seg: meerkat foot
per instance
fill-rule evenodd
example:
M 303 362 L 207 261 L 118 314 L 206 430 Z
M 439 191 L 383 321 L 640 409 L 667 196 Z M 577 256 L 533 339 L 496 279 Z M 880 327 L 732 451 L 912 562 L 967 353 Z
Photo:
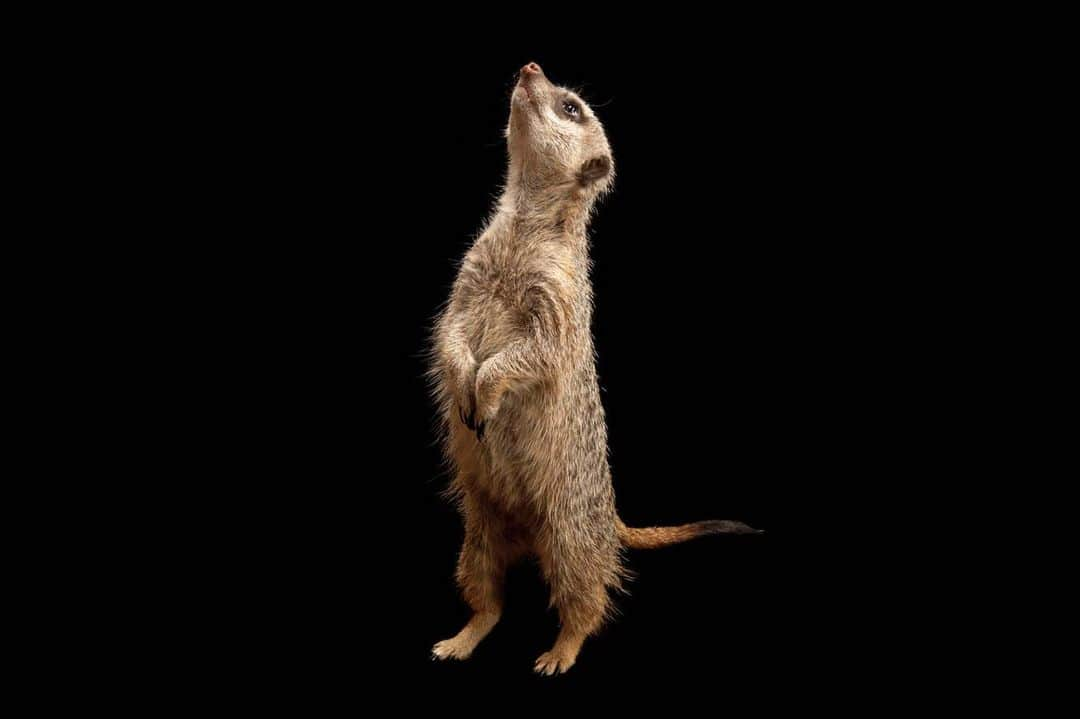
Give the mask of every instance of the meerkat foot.
M 435 643 L 432 651 L 433 658 L 442 660 L 451 659 L 464 660 L 469 658 L 478 642 L 470 641 L 459 636 Z
M 535 661 L 534 672 L 548 676 L 565 673 L 575 664 L 577 652 L 572 651 L 567 648 L 554 647 L 549 651 L 544 653 Z
M 474 614 L 468 623 L 455 637 L 436 643 L 432 650 L 433 659 L 454 659 L 463 660 L 468 658 L 479 643 L 492 629 L 499 619 L 499 614 L 495 612 L 479 612 Z

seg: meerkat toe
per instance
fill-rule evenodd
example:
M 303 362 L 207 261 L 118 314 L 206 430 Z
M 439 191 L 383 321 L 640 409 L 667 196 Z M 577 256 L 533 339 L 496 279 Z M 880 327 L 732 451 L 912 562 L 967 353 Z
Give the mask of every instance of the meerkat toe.
M 552 670 L 553 662 L 550 657 L 550 653 L 543 653 L 536 661 L 534 665 L 534 672 L 539 674 L 550 675 Z
M 451 659 L 463 660 L 468 658 L 471 654 L 473 648 L 467 646 L 455 639 L 446 639 L 435 644 L 432 651 L 433 658 L 442 660 Z
M 541 655 L 536 661 L 534 668 L 536 673 L 548 676 L 565 673 L 575 662 L 575 658 L 548 651 Z

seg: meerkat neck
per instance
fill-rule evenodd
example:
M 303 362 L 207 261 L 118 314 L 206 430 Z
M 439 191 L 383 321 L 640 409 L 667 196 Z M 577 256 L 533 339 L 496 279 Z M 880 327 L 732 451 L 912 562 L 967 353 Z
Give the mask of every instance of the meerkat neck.
M 514 217 L 518 221 L 530 225 L 559 227 L 575 245 L 587 250 L 587 228 L 596 194 L 578 184 L 577 178 L 567 178 L 545 168 L 515 161 L 511 163 L 506 187 L 500 202 L 500 208 Z

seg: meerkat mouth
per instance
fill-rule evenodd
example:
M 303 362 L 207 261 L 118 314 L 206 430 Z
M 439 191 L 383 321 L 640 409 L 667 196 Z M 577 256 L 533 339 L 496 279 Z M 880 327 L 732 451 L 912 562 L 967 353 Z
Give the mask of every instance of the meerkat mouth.
M 517 83 L 513 96 L 514 101 L 519 107 L 521 111 L 530 112 L 538 117 L 541 113 L 538 96 L 536 92 L 530 90 L 526 83 Z
M 535 99 L 534 95 L 529 89 L 525 83 L 519 82 L 516 86 L 515 90 L 520 92 L 520 96 L 523 101 L 528 104 L 535 104 Z

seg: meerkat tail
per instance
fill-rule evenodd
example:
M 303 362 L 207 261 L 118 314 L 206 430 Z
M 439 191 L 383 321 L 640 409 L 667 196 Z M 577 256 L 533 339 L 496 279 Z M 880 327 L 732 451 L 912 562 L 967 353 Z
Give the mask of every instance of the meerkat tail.
M 619 519 L 617 525 L 618 536 L 623 545 L 633 549 L 649 549 L 658 548 L 682 542 L 702 536 L 717 534 L 759 534 L 764 532 L 741 522 L 728 520 L 710 520 L 675 526 L 636 528 L 627 526 Z

